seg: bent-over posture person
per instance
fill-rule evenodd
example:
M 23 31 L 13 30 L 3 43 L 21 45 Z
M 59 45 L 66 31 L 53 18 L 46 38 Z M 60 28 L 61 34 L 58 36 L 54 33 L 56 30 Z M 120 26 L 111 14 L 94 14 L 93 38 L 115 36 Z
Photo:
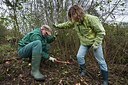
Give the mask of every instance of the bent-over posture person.
M 42 27 L 34 29 L 34 30 L 28 33 L 19 41 L 18 46 L 18 53 L 21 58 L 29 58 L 33 59 L 31 61 L 31 74 L 34 78 L 36 80 L 45 80 L 45 79 L 44 75 L 41 74 L 39 70 L 40 68 L 40 64 L 42 59 L 45 60 L 49 59 L 49 61 L 50 59 L 53 63 L 56 59 L 52 57 L 49 57 L 49 44 L 55 40 L 55 36 L 52 35 L 52 29 L 47 25 L 43 25 Z
M 80 46 L 78 51 L 77 56 L 78 63 L 80 67 L 80 74 L 81 76 L 85 76 L 86 74 L 86 66 L 85 68 L 86 63 L 84 58 L 88 51 L 89 51 L 90 47 L 93 47 L 94 51 L 94 54 L 97 61 L 100 67 L 101 73 L 103 77 L 103 83 L 104 85 L 108 85 L 108 70 L 107 65 L 105 61 L 102 49 L 102 41 L 104 37 L 105 33 L 104 27 L 102 25 L 99 19 L 98 18 L 98 17 L 88 14 L 85 14 L 85 13 L 82 7 L 78 5 L 74 5 L 71 7 L 70 8 L 68 12 L 68 15 L 69 21 L 63 23 L 57 24 L 52 25 L 56 28 L 63 29 L 75 28 L 74 29 L 77 33 L 80 40 Z

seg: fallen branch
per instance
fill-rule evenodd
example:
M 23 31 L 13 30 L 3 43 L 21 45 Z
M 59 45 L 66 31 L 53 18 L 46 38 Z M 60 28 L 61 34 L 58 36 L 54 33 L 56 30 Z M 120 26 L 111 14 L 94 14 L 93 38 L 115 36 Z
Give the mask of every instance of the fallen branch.
M 55 60 L 56 63 L 65 64 L 74 64 L 74 62 L 64 61 L 59 60 Z

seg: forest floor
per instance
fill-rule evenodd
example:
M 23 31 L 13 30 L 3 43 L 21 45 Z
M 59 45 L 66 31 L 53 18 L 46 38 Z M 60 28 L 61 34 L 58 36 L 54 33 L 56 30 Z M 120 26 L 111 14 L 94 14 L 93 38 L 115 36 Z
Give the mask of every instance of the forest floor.
M 53 63 L 49 61 L 42 62 L 41 65 L 40 69 L 43 75 L 44 74 L 46 78 L 47 79 L 43 82 L 36 81 L 31 77 L 30 73 L 31 69 L 31 66 L 27 59 L 23 60 L 18 58 L 17 54 L 18 53 L 14 50 L 11 51 L 10 50 L 8 55 L 4 55 L 7 57 L 0 56 L 0 85 L 101 85 L 102 79 L 97 63 L 92 61 L 88 61 L 87 66 L 87 68 L 88 76 L 82 77 L 79 76 L 79 72 L 78 65 L 76 60 L 73 60 L 74 63 L 72 64 L 67 64 Z M 109 85 L 128 85 L 128 64 L 112 64 L 107 61 L 108 62 L 109 72 Z

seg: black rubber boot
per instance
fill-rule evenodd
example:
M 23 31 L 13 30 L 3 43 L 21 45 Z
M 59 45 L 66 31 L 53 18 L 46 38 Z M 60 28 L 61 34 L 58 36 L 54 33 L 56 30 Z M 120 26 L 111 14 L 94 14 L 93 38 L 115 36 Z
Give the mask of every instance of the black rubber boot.
M 86 67 L 85 69 L 85 64 L 81 64 L 83 65 L 80 65 L 80 76 L 82 77 L 86 76 L 86 69 L 85 71 Z
M 101 73 L 103 77 L 103 85 L 108 85 L 108 71 L 101 70 Z

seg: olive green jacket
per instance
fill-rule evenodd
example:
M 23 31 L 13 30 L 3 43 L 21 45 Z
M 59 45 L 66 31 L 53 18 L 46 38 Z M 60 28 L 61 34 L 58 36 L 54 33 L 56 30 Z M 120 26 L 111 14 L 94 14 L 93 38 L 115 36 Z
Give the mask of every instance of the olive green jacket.
M 29 43 L 35 41 L 36 40 L 40 40 L 42 43 L 42 51 L 43 53 L 42 52 L 43 58 L 48 59 L 49 58 L 49 54 L 46 52 L 45 51 L 47 48 L 47 44 L 48 44 L 54 41 L 55 39 L 55 37 L 54 36 L 50 36 L 44 37 L 41 32 L 41 29 L 39 28 L 37 28 L 35 29 L 31 32 L 27 34 L 20 40 L 18 44 L 19 46 L 18 50 L 19 49 L 23 47 Z
M 67 21 L 67 22 L 56 25 L 54 26 L 57 28 L 62 29 L 66 29 L 73 28 L 77 33 L 80 40 L 80 43 L 83 45 L 87 45 L 85 46 L 89 45 L 93 45 L 94 48 L 96 48 L 103 43 L 102 42 L 102 41 L 105 34 L 105 32 L 104 28 L 101 23 L 99 19 L 98 18 L 98 17 L 92 15 L 86 14 L 84 18 L 83 22 L 79 23 L 80 22 L 75 22 Z

